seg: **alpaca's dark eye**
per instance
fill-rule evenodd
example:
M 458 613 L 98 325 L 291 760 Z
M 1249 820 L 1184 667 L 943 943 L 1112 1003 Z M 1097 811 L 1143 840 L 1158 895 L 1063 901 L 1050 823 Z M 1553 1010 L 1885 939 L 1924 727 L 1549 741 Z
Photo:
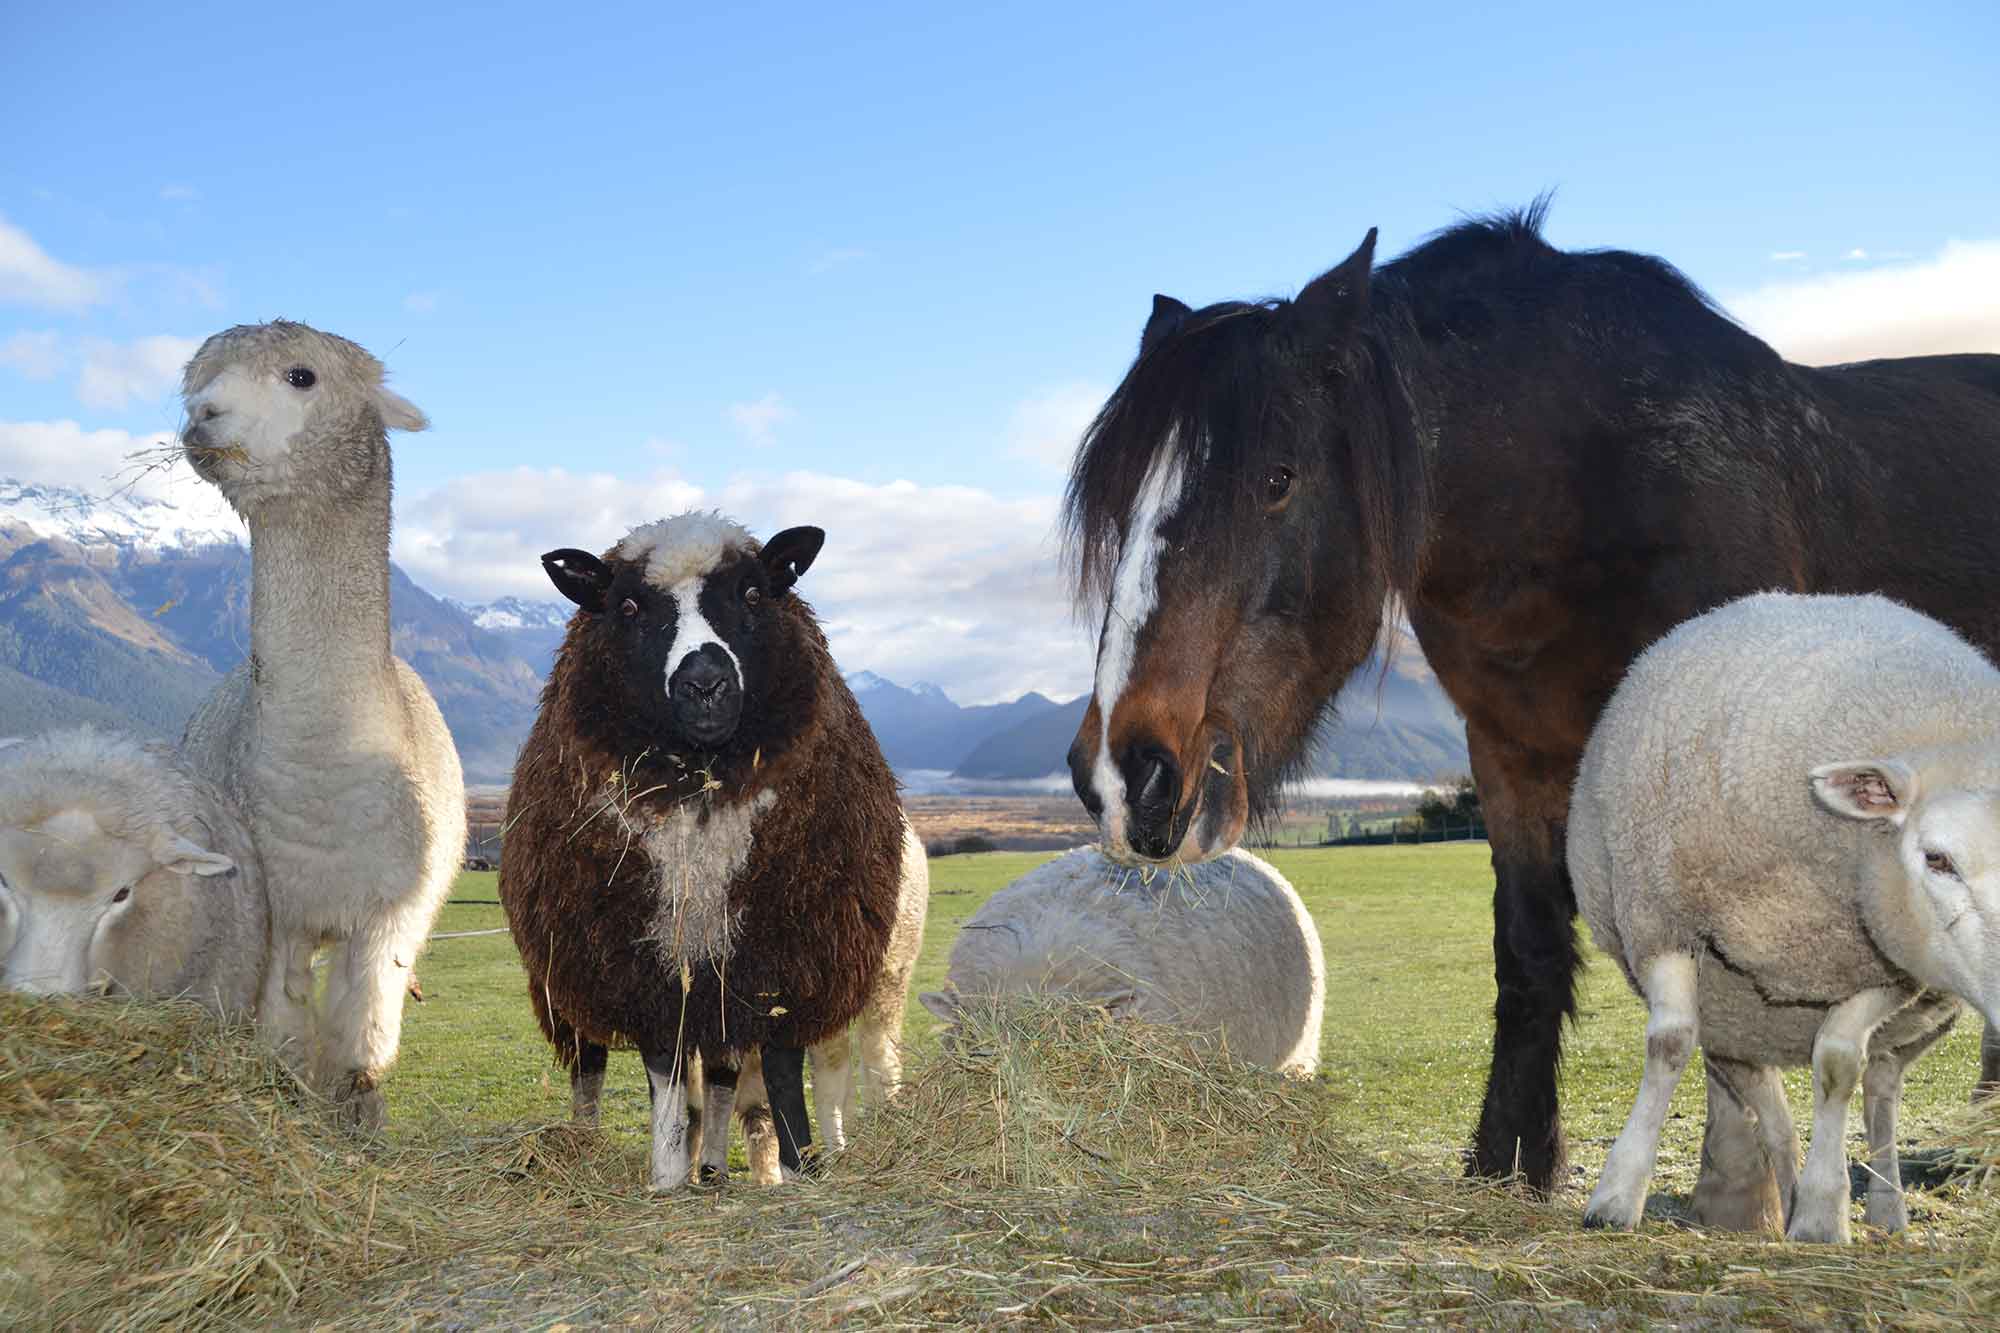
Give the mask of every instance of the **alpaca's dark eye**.
M 627 619 L 635 618 L 639 609 L 638 605 L 634 599 L 628 598 L 621 603 L 620 610 L 621 616 Z
M 122 888 L 116 893 L 111 901 L 115 904 L 123 902 L 129 899 L 132 891 L 129 885 Z
M 1924 857 L 1926 869 L 1931 872 L 1956 878 L 1959 873 L 1950 855 L 1937 851 L 1926 851 Z
M 286 380 L 292 387 L 302 390 L 311 388 L 316 382 L 315 372 L 306 366 L 295 366 L 286 372 Z
M 1283 465 L 1275 465 L 1267 472 L 1264 484 L 1266 505 L 1273 507 L 1278 506 L 1286 500 L 1291 491 L 1295 475 L 1292 469 Z

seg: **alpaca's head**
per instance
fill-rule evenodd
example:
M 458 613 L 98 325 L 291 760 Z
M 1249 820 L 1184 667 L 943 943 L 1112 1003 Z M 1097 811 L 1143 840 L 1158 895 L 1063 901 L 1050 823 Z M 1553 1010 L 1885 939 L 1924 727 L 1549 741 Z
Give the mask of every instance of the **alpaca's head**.
M 386 429 L 423 430 L 429 424 L 421 410 L 385 386 L 382 363 L 359 345 L 296 322 L 236 326 L 210 337 L 186 366 L 182 389 L 185 417 L 181 438 L 185 454 L 199 475 L 216 484 L 238 511 L 248 516 L 261 502 L 285 496 L 343 500 L 379 483 L 386 489 L 390 466 Z

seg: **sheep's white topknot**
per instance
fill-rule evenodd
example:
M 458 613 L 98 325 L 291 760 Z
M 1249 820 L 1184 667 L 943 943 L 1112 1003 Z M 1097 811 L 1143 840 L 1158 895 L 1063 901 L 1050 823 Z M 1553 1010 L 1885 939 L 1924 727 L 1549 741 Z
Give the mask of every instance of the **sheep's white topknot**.
M 636 527 L 617 544 L 612 554 L 621 561 L 645 563 L 647 583 L 668 590 L 692 578 L 698 578 L 721 563 L 728 554 L 760 551 L 760 544 L 750 532 L 718 512 L 691 511 Z

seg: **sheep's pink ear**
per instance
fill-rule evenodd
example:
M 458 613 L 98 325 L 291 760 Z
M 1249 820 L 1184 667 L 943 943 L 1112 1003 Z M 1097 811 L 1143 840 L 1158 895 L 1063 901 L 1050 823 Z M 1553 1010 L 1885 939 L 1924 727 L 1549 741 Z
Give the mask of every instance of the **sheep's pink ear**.
M 1920 782 L 1915 770 L 1897 759 L 1870 759 L 1822 765 L 1811 770 L 1810 781 L 1814 797 L 1823 808 L 1846 819 L 1884 821 L 1891 827 L 1900 827 L 1919 794 Z
M 824 542 L 825 534 L 819 527 L 801 526 L 787 529 L 775 534 L 761 549 L 759 558 L 764 565 L 773 595 L 781 595 L 790 589 L 812 565 Z
M 210 851 L 184 837 L 175 835 L 169 843 L 166 857 L 162 862 L 163 867 L 176 873 L 208 877 L 230 873 L 236 869 L 236 863 L 228 856 Z
M 937 992 L 925 992 L 918 995 L 919 1002 L 937 1019 L 947 1024 L 956 1024 L 962 1016 L 961 1006 L 956 997 Z
M 430 424 L 426 415 L 410 401 L 386 387 L 379 387 L 376 391 L 379 408 L 386 428 L 413 432 L 427 430 Z

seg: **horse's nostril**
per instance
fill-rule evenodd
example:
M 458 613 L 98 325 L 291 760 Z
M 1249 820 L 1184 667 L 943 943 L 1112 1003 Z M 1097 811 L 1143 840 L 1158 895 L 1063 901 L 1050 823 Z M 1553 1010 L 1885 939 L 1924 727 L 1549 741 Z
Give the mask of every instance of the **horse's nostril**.
M 1151 807 L 1172 803 L 1173 787 L 1170 765 L 1162 756 L 1154 755 L 1147 759 L 1141 771 L 1140 780 L 1133 796 L 1133 804 Z

